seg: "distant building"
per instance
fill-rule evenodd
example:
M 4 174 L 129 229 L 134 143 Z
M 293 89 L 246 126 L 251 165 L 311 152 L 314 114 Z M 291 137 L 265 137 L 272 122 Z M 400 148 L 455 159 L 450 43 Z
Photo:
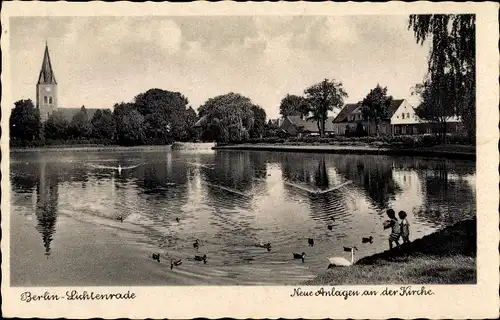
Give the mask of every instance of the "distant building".
M 45 122 L 51 114 L 55 111 L 59 112 L 66 120 L 71 121 L 74 115 L 80 111 L 80 108 L 61 108 L 58 104 L 58 86 L 52 66 L 47 43 L 46 45 L 41 68 L 36 86 L 36 106 L 40 113 L 41 122 Z M 94 108 L 86 108 L 89 120 L 90 120 L 98 109 Z M 104 110 L 108 108 L 103 108 L 100 110 Z
M 389 107 L 387 117 L 379 122 L 379 134 L 386 135 L 404 135 L 433 133 L 439 130 L 439 125 L 435 123 L 431 123 L 423 120 L 418 117 L 413 108 L 406 99 L 393 99 Z M 376 133 L 376 127 L 375 123 L 364 120 L 362 113 L 362 102 L 351 104 L 346 104 L 341 111 L 333 121 L 333 132 L 337 135 L 343 135 L 356 132 L 357 128 L 362 128 L 368 135 L 372 135 Z M 449 132 L 453 132 L 457 130 L 459 121 L 457 117 L 450 117 L 448 121 L 449 125 Z
M 280 127 L 281 129 L 291 136 L 296 136 L 300 134 L 311 135 L 319 135 L 319 130 L 317 121 L 309 119 L 299 116 L 287 116 L 282 119 Z M 325 134 L 334 134 L 334 128 L 333 123 L 334 117 L 327 117 L 325 124 Z

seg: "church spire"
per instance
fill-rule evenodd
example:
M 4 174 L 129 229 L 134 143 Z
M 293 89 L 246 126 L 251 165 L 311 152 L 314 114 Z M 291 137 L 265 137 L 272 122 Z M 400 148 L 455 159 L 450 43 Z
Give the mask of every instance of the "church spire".
M 47 42 L 46 44 L 45 51 L 43 60 L 42 65 L 39 76 L 38 84 L 57 84 L 54 73 L 52 69 L 49 53 Z

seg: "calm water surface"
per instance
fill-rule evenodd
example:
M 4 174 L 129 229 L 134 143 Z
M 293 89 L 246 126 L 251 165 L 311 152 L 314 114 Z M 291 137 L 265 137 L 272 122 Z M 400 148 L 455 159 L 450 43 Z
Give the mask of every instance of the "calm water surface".
M 476 214 L 475 162 L 366 155 L 337 155 L 240 151 L 68 151 L 46 151 L 35 152 L 11 152 L 11 286 L 124 285 L 204 285 L 295 284 L 313 277 L 324 271 L 328 264 L 327 257 L 340 256 L 350 258 L 350 254 L 342 250 L 342 246 L 358 246 L 357 259 L 386 249 L 388 234 L 382 228 L 386 209 L 405 210 L 409 215 L 412 239 L 418 238 Z M 306 252 L 305 264 L 291 256 L 294 252 Z M 207 265 L 193 260 L 193 256 L 207 254 Z M 271 252 L 254 245 L 260 242 L 271 242 Z M 183 264 L 171 270 L 170 259 L 183 259 Z M 153 252 L 161 252 L 161 263 L 153 261 L 150 257 Z M 361 237 L 374 237 L 373 244 L 361 244 Z M 332 189 L 341 185 L 338 189 L 318 194 L 311 191 Z M 198 250 L 192 246 L 195 239 L 202 240 Z M 307 238 L 314 238 L 315 246 L 308 246 Z M 118 165 L 131 168 L 117 172 Z

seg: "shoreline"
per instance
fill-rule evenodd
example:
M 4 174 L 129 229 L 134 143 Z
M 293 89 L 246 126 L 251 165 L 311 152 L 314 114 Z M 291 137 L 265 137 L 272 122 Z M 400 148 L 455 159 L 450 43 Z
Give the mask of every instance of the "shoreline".
M 259 145 L 247 144 L 239 144 L 235 145 L 217 146 L 213 147 L 214 150 L 240 150 L 263 151 L 297 152 L 320 153 L 343 154 L 370 154 L 383 155 L 406 156 L 438 157 L 451 159 L 476 160 L 476 153 L 468 152 L 448 151 L 430 147 L 426 148 L 417 148 L 413 149 L 403 148 L 379 148 L 363 146 L 315 145 L 311 146 L 297 145 L 279 145 L 263 144 Z
M 408 250 L 404 247 L 399 247 L 359 259 L 355 264 L 349 267 L 341 267 L 333 268 L 302 284 L 309 285 L 382 284 L 475 284 L 477 280 L 477 230 L 476 217 L 461 221 L 418 239 L 413 240 L 409 245 Z

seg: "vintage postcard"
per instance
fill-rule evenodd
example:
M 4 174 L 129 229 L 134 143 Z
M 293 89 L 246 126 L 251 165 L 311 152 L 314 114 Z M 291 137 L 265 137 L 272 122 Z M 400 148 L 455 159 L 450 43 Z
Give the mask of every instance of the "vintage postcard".
M 486 3 L 210 3 L 75 3 L 7 2 L 2 7 L 1 187 L 2 313 L 6 317 L 75 318 L 355 318 L 495 318 L 499 317 L 498 76 L 498 3 Z

